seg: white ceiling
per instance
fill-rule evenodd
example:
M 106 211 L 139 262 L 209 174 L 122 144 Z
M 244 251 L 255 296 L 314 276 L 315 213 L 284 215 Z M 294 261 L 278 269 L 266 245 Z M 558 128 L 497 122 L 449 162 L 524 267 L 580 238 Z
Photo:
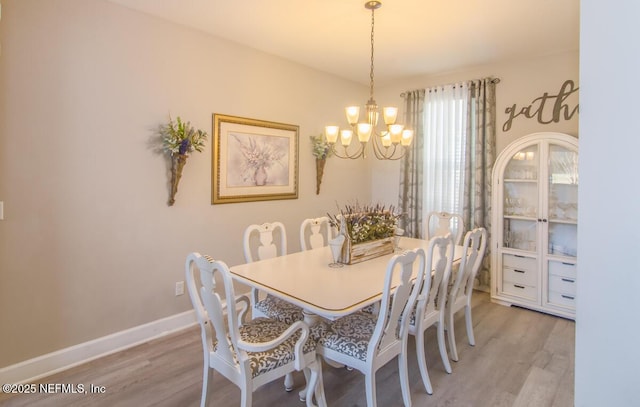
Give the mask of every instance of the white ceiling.
M 375 80 L 379 85 L 404 77 L 445 72 L 471 66 L 554 54 L 579 49 L 579 0 L 386 0 L 375 13 Z M 357 82 L 368 84 L 369 80 L 371 12 L 364 7 L 365 0 L 108 0 L 134 9 L 185 25 Z

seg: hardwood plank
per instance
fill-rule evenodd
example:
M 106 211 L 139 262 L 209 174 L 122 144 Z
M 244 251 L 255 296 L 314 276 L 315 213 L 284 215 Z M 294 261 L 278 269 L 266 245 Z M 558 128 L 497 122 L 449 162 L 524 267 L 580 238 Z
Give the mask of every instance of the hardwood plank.
M 551 405 L 553 400 L 560 377 L 552 372 L 535 367 L 533 367 L 522 389 L 514 403 L 514 407 L 529 407 L 546 406 Z
M 419 374 L 413 337 L 409 343 L 409 374 L 413 406 L 495 407 L 504 406 L 569 407 L 573 405 L 575 323 L 571 321 L 520 308 L 491 304 L 488 293 L 476 292 L 473 298 L 473 318 L 476 347 L 468 344 L 463 313 L 457 313 L 455 320 L 456 340 L 460 361 L 452 362 L 453 374 L 446 374 L 438 351 L 435 329 L 428 329 L 426 336 L 427 363 L 434 391 L 433 395 L 426 394 Z M 195 327 L 82 365 L 43 379 L 40 383 L 66 383 L 105 386 L 106 394 L 68 394 L 0 395 L 0 406 L 98 406 L 164 406 L 199 406 L 202 377 L 202 352 L 199 328 Z M 363 376 L 359 372 L 325 366 L 323 370 L 328 405 L 357 407 L 366 405 Z M 393 360 L 377 373 L 377 397 L 379 406 L 402 406 L 397 361 Z M 254 395 L 254 406 L 302 406 L 296 392 L 284 392 L 282 380 L 277 380 L 258 389 Z M 239 406 L 241 391 L 219 374 L 214 374 L 212 407 Z M 294 379 L 298 389 L 304 384 L 303 374 L 296 372 Z

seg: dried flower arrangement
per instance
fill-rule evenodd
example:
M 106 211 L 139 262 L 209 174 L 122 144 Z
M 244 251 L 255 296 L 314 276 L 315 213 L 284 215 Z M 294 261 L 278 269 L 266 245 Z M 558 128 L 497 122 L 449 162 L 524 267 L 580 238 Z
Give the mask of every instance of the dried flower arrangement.
M 316 182 L 316 193 L 318 196 L 319 193 L 325 166 L 326 162 L 326 159 L 332 155 L 332 151 L 330 145 L 323 138 L 321 134 L 317 136 L 310 136 L 312 144 L 312 153 L 316 159 L 316 171 L 317 175 Z
M 171 207 L 175 202 L 175 196 L 177 192 L 178 184 L 182 174 L 183 168 L 190 153 L 194 151 L 202 152 L 207 138 L 207 133 L 191 126 L 190 122 L 185 122 L 178 116 L 175 122 L 170 117 L 169 124 L 160 127 L 160 133 L 162 137 L 163 148 L 165 152 L 169 153 L 172 165 L 171 170 L 171 185 L 170 198 L 168 203 Z
M 322 134 L 317 136 L 310 136 L 312 144 L 312 153 L 316 159 L 326 159 L 332 155 L 332 151 L 328 142 L 323 139 Z
M 208 134 L 202 130 L 198 130 L 191 126 L 190 122 L 185 122 L 178 116 L 175 122 L 170 117 L 169 123 L 161 128 L 161 133 L 163 137 L 163 144 L 165 151 L 169 152 L 172 156 L 177 154 L 184 155 L 194 151 L 202 152 Z
M 374 205 L 360 205 L 357 201 L 355 205 L 345 205 L 344 209 L 340 209 L 340 216 L 328 214 L 329 219 L 332 226 L 340 229 L 343 218 L 346 229 L 346 235 L 353 244 L 356 244 L 386 238 L 393 237 L 396 226 L 401 214 L 395 212 L 395 208 L 392 206 L 387 207 L 379 204 Z

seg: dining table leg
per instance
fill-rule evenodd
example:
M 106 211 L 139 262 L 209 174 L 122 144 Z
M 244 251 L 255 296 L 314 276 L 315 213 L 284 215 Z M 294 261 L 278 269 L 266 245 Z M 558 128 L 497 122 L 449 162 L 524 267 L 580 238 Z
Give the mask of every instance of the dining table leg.
M 320 317 L 316 314 L 303 309 L 302 314 L 303 312 L 303 321 L 310 327 L 315 325 L 320 321 Z
M 316 324 L 320 321 L 320 317 L 316 314 L 307 310 L 303 310 L 303 321 L 310 327 Z M 324 357 L 325 363 L 334 368 L 342 368 L 346 366 L 343 364 Z M 306 398 L 306 385 L 299 393 L 300 400 L 304 402 Z M 305 378 L 308 382 L 309 378 L 305 370 Z

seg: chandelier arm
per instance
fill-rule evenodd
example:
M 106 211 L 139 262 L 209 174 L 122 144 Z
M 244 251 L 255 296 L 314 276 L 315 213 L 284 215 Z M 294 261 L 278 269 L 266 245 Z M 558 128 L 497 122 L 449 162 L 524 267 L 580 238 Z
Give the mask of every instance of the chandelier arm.
M 361 145 L 357 152 L 353 154 L 349 154 L 348 149 L 343 146 L 344 154 L 340 154 L 336 148 L 336 144 L 334 143 L 335 144 L 331 144 L 331 150 L 333 154 L 339 158 L 344 159 L 353 159 L 364 158 L 364 147 L 367 145 Z
M 391 160 L 393 161 L 401 159 L 406 155 L 407 148 L 401 146 L 400 155 L 396 155 L 396 150 L 397 152 L 399 144 L 393 144 L 388 147 L 380 146 L 378 143 L 377 137 L 373 142 L 373 146 L 374 154 L 378 160 Z M 389 155 L 388 151 L 392 151 Z

